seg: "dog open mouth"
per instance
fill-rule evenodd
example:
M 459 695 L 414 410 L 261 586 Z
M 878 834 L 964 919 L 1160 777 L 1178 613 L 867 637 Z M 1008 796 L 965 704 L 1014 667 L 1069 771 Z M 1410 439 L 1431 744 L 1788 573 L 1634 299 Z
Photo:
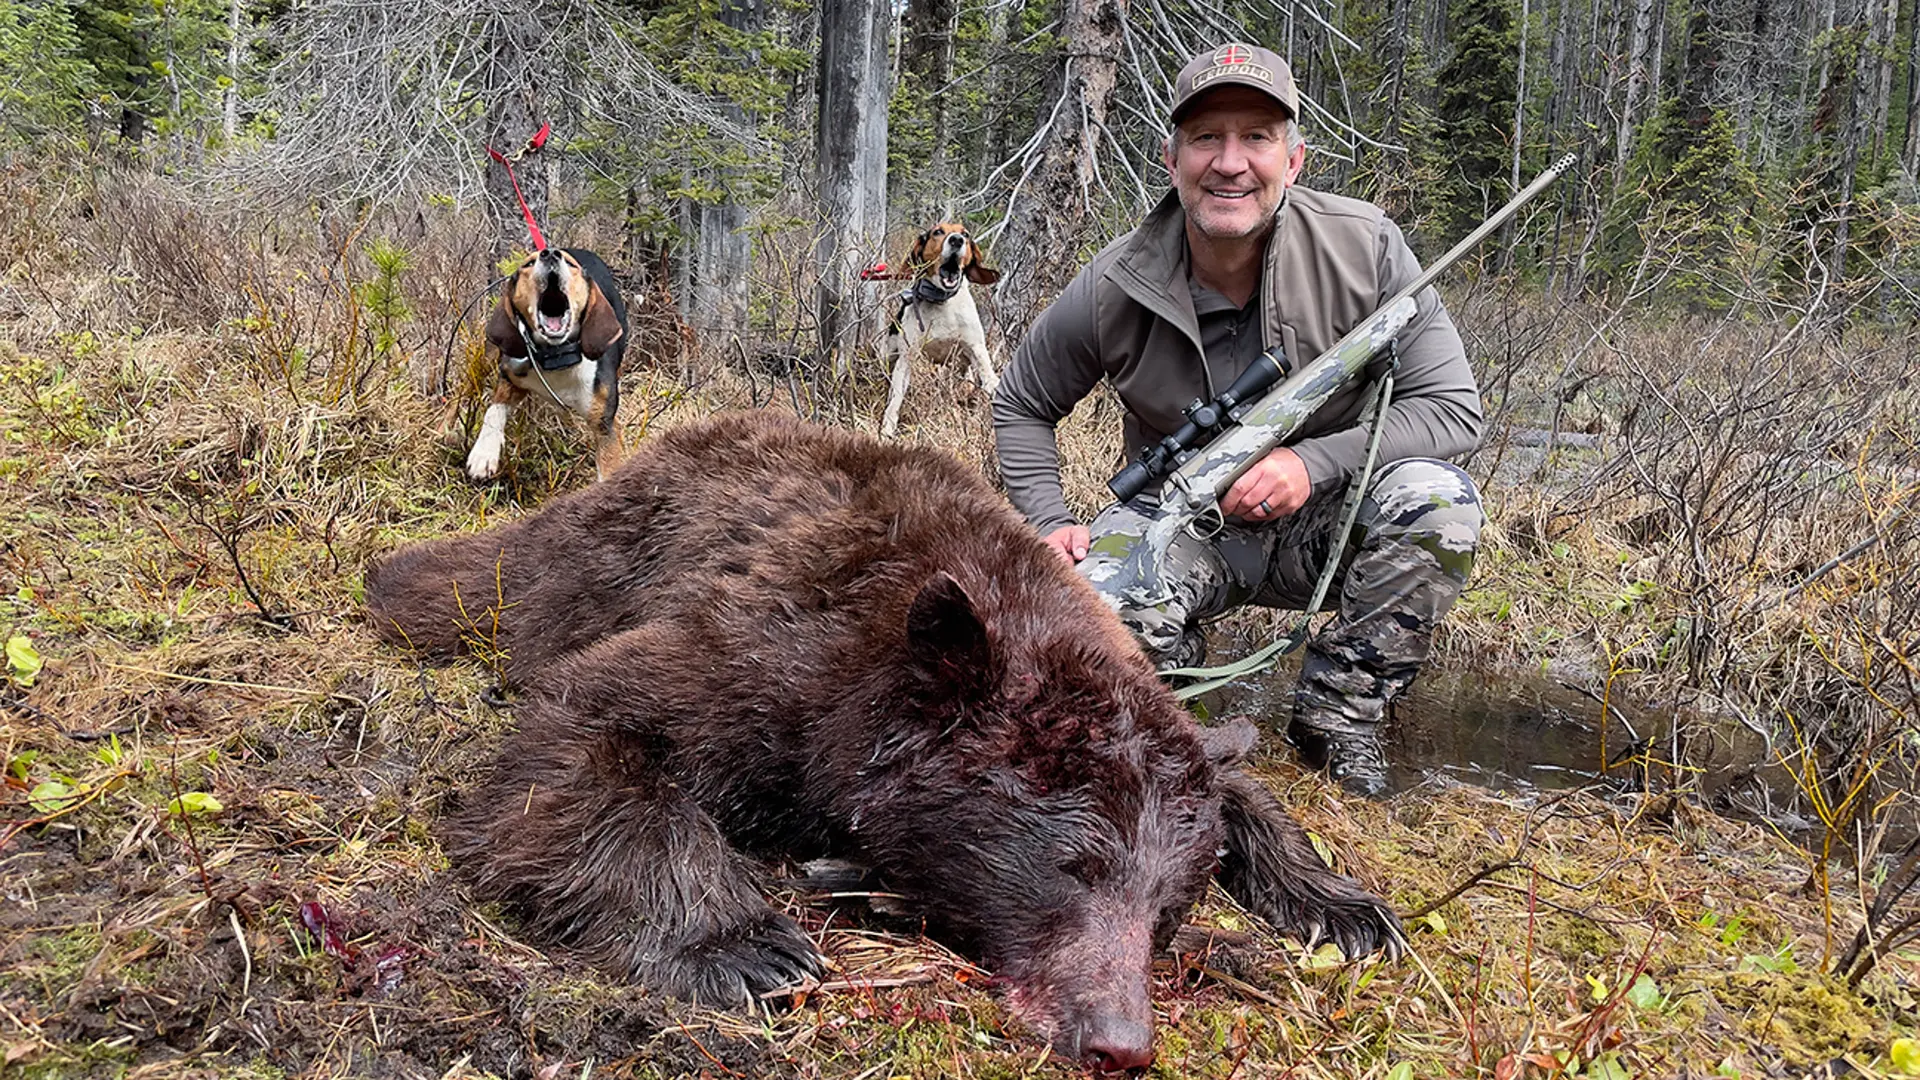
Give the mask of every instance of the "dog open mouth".
M 955 290 L 959 287 L 963 272 L 960 252 L 949 246 L 937 269 L 937 275 L 940 286 L 947 290 Z
M 572 328 L 573 317 L 571 300 L 559 273 L 548 274 L 538 299 L 536 328 L 544 338 L 556 343 L 567 339 Z

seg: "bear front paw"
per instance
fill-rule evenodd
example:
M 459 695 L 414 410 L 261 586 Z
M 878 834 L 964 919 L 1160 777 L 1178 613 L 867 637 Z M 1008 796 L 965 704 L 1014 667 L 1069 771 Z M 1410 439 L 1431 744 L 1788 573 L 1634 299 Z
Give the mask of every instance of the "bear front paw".
M 750 1006 L 772 992 L 817 981 L 827 963 L 806 933 L 785 916 L 769 911 L 764 919 L 741 932 L 691 947 L 682 952 L 671 975 L 660 981 L 661 987 L 676 996 L 716 1006 Z
M 1324 943 L 1333 942 L 1350 961 L 1380 952 L 1387 961 L 1397 960 L 1407 949 L 1405 933 L 1397 915 L 1386 902 L 1345 879 L 1335 879 L 1330 876 L 1313 891 L 1320 894 L 1286 898 L 1264 914 L 1273 927 L 1297 937 L 1310 950 Z

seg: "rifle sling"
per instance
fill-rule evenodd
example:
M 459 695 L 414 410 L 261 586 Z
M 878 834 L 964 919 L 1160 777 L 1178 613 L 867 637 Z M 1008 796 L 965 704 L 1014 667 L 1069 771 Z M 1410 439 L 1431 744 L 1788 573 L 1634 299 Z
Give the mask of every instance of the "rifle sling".
M 1373 472 L 1399 358 L 1391 341 L 1387 347 L 1388 361 L 1368 407 L 1373 413 L 1368 443 L 1361 469 L 1351 482 L 1344 498 L 1334 544 L 1317 580 L 1311 599 L 1292 629 L 1264 647 L 1233 663 L 1218 666 L 1179 668 L 1161 672 L 1160 676 L 1198 680 L 1174 690 L 1175 699 L 1185 701 L 1219 688 L 1239 678 L 1265 671 L 1306 642 L 1311 620 L 1319 613 L 1338 570 Z

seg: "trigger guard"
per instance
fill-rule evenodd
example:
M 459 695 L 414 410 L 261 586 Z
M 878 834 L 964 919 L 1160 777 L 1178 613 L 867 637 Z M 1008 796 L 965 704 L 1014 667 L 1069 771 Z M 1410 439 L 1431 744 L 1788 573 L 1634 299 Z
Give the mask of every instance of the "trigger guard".
M 1190 537 L 1203 542 L 1210 542 L 1221 534 L 1227 524 L 1217 503 L 1209 506 L 1187 523 L 1184 530 Z

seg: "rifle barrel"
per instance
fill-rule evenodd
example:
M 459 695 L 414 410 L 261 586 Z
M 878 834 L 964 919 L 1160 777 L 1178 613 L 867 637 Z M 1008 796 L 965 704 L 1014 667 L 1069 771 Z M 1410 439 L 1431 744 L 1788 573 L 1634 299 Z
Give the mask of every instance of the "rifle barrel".
M 1505 225 L 1529 201 L 1574 164 L 1577 155 L 1570 153 L 1558 159 L 1499 210 L 1437 260 L 1427 266 L 1423 273 L 1384 304 L 1383 308 L 1404 297 L 1415 297 L 1488 235 Z

